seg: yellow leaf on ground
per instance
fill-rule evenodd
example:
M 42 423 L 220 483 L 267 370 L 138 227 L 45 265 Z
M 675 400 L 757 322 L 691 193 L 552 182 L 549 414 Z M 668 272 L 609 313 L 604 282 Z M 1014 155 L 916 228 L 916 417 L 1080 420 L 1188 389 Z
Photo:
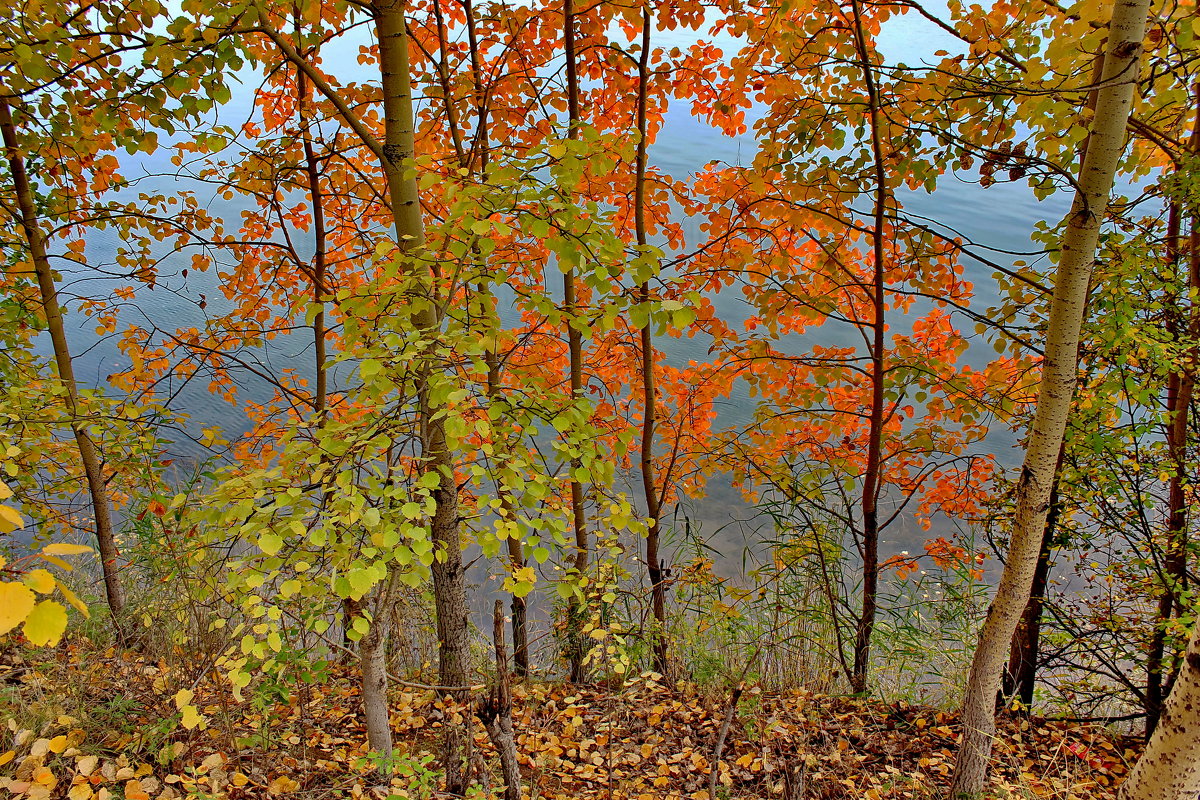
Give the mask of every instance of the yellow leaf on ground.
M 36 784 L 40 784 L 50 789 L 53 789 L 57 785 L 58 781 L 52 770 L 48 767 L 42 767 L 34 773 L 33 779 Z
M 268 791 L 273 794 L 283 794 L 292 792 L 298 789 L 300 785 L 297 781 L 287 776 L 279 776 L 271 781 L 268 787 Z
M 42 601 L 35 606 L 26 619 L 23 630 L 27 639 L 33 644 L 37 646 L 47 645 L 51 646 L 57 644 L 66 628 L 67 622 L 67 616 L 65 608 L 59 603 L 52 601 Z
M 98 762 L 98 757 L 94 755 L 88 755 L 79 759 L 76 765 L 76 769 L 78 774 L 86 777 L 92 774 L 96 767 Z
M 89 784 L 85 782 L 72 786 L 67 795 L 68 800 L 90 800 L 93 796 L 93 792 Z
M 195 706 L 191 705 L 186 705 L 181 708 L 182 714 L 181 725 L 186 729 L 190 730 L 199 726 L 206 721 L 205 717 L 199 713 Z
M 62 753 L 67 747 L 67 735 L 60 735 L 52 738 L 49 743 L 49 750 L 54 753 Z
M 0 766 L 7 764 L 15 758 L 15 751 L 10 750 L 0 755 Z
M 144 790 L 139 781 L 132 779 L 125 784 L 125 796 L 126 800 L 150 800 L 149 796 Z
M 231 782 L 234 786 L 239 787 L 245 786 L 249 782 L 249 778 L 243 773 L 239 772 L 235 772 L 231 778 Z
M 35 594 L 27 587 L 19 583 L 0 582 L 0 634 L 6 633 L 22 623 L 32 610 L 36 602 Z

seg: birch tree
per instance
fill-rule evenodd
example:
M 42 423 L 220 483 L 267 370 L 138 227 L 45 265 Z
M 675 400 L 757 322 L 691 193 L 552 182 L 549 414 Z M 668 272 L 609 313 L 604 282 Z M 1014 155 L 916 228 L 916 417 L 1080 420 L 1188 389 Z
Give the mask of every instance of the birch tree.
M 1080 332 L 1099 235 L 1118 163 L 1126 142 L 1126 128 L 1133 102 L 1149 4 L 1148 0 L 1126 0 L 1115 4 L 1109 31 L 1105 63 L 1086 155 L 1078 176 L 1076 193 L 1063 235 L 1046 338 L 1045 356 L 1036 410 L 1017 487 L 1015 515 L 1008 552 L 998 589 L 981 631 L 971 669 L 962 711 L 963 733 L 955 768 L 952 797 L 977 798 L 984 789 L 995 730 L 995 699 L 1010 643 L 1030 594 L 1057 465 L 1075 385 Z

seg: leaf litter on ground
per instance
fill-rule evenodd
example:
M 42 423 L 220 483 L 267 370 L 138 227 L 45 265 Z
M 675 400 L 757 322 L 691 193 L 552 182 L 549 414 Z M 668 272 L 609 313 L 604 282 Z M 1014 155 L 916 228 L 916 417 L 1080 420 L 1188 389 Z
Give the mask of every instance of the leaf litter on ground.
M 466 708 L 434 692 L 401 687 L 390 694 L 397 753 L 390 778 L 380 778 L 366 751 L 353 672 L 338 667 L 325 684 L 303 684 L 293 693 L 235 699 L 224 682 L 206 673 L 191 690 L 204 722 L 188 730 L 172 698 L 184 677 L 135 653 L 85 653 L 67 644 L 27 662 L 12 649 L 0 661 L 5 739 L 0 745 L 0 800 L 135 800 L 317 798 L 434 798 L 440 793 L 437 755 L 445 726 L 470 716 Z M 713 750 L 730 706 L 730 695 L 645 673 L 620 685 L 580 686 L 546 682 L 520 682 L 513 687 L 515 730 L 525 796 L 542 800 L 709 800 L 710 777 L 715 763 L 717 800 L 752 798 L 796 800 L 935 798 L 947 793 L 959 728 L 954 714 L 932 708 L 794 691 L 746 690 L 734 711 L 718 761 Z M 992 792 L 995 797 L 1107 800 L 1136 759 L 1141 741 L 1091 725 L 1002 715 L 993 758 Z M 483 726 L 473 720 L 474 772 L 483 797 L 500 792 L 497 759 Z

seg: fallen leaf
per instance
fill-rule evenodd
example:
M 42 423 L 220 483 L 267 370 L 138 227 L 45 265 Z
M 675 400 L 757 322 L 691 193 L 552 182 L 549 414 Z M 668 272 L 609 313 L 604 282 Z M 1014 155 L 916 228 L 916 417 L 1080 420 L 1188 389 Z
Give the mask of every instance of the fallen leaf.
M 287 776 L 279 776 L 271 781 L 268 786 L 268 791 L 273 794 L 284 794 L 292 792 L 298 789 L 300 785 L 297 781 Z

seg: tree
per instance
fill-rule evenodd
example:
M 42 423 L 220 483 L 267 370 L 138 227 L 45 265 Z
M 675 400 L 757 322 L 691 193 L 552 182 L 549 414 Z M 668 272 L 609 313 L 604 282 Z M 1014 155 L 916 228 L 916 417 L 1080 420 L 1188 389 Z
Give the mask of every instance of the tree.
M 980 634 L 963 705 L 963 734 L 957 758 L 952 792 L 957 796 L 976 797 L 983 791 L 995 728 L 995 699 L 1004 662 L 1019 618 L 1028 601 L 1060 449 L 1075 386 L 1080 331 L 1096 246 L 1120 156 L 1126 144 L 1126 128 L 1133 100 L 1148 8 L 1148 2 L 1117 2 L 1114 7 L 1100 91 L 1075 199 L 1062 241 L 1049 320 L 1039 396 L 1019 482 L 1009 550 L 997 592 Z
M 1141 757 L 1119 789 L 1119 800 L 1186 800 L 1200 793 L 1200 727 L 1197 716 L 1200 705 L 1200 624 L 1194 630 L 1178 677 L 1163 707 L 1160 717 Z

